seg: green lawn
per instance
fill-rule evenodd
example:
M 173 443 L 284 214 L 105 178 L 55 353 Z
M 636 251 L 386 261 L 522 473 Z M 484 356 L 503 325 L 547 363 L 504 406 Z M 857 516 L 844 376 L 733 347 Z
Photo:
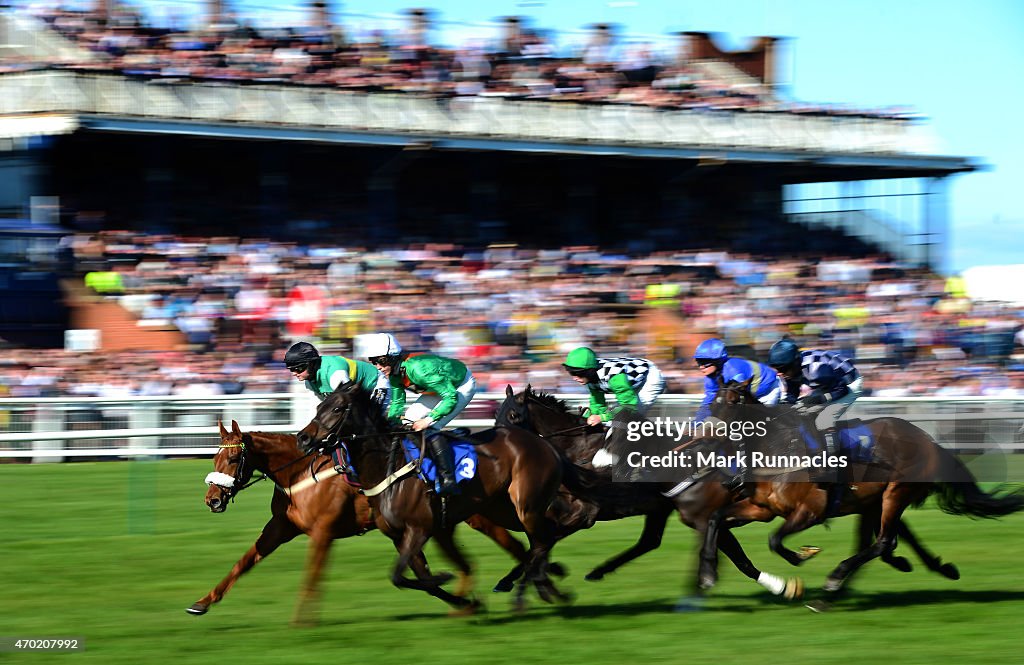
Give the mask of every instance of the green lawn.
M 629 545 L 640 531 L 639 519 L 602 524 L 557 546 L 554 556 L 572 572 L 562 585 L 577 595 L 571 607 L 546 607 L 533 594 L 526 614 L 511 613 L 508 597 L 491 594 L 488 589 L 512 565 L 507 556 L 478 534 L 463 527 L 459 540 L 472 555 L 489 612 L 474 618 L 447 618 L 445 605 L 418 592 L 394 589 L 387 580 L 394 549 L 379 533 L 336 542 L 324 590 L 319 627 L 294 628 L 289 625 L 304 564 L 305 538 L 287 545 L 258 566 L 204 617 L 188 616 L 183 610 L 207 592 L 254 540 L 268 515 L 269 484 L 248 489 L 223 515 L 210 514 L 203 503 L 209 460 L 182 461 L 0 466 L 0 500 L 4 531 L 0 546 L 1 636 L 77 636 L 85 639 L 86 651 L 74 654 L 0 654 L 4 662 L 149 663 L 231 663 L 356 662 L 419 664 L 574 663 L 848 663 L 854 661 L 909 663 L 1008 663 L 1024 661 L 1017 633 L 1024 619 L 1024 581 L 1017 558 L 1024 549 L 1024 514 L 997 521 L 973 521 L 928 508 L 911 512 L 908 519 L 926 546 L 959 566 L 963 579 L 953 582 L 917 568 L 904 575 L 875 560 L 856 581 L 854 594 L 826 615 L 775 600 L 723 561 L 721 581 L 701 612 L 675 613 L 670 610 L 694 573 L 693 532 L 672 523 L 663 547 L 596 584 L 581 580 L 588 568 Z M 854 520 L 850 517 L 793 538 L 789 545 L 817 544 L 825 551 L 797 572 L 766 550 L 767 526 L 751 525 L 736 532 L 757 565 L 780 574 L 800 573 L 813 591 L 836 562 L 849 554 Z M 436 571 L 447 568 L 437 551 L 427 550 Z

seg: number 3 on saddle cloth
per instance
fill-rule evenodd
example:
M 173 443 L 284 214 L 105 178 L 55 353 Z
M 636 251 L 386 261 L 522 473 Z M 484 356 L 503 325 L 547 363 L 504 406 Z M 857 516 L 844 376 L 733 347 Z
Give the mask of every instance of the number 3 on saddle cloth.
M 476 473 L 478 460 L 476 450 L 472 443 L 460 441 L 451 441 L 454 458 L 456 483 L 460 483 L 472 479 Z M 420 478 L 433 485 L 437 479 L 437 472 L 436 467 L 432 459 L 427 457 L 420 463 Z M 406 437 L 403 441 L 403 446 L 407 462 L 419 459 L 419 444 Z

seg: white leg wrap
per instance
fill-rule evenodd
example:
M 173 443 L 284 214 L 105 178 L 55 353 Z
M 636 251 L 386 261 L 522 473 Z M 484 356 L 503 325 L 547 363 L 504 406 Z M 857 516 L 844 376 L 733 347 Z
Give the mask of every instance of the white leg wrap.
M 592 461 L 592 466 L 596 468 L 601 468 L 611 466 L 617 463 L 619 457 L 609 452 L 605 448 L 601 448 L 595 455 Z
M 768 590 L 774 595 L 779 595 L 785 590 L 785 580 L 781 577 L 763 571 L 759 576 L 757 580 L 759 584 Z

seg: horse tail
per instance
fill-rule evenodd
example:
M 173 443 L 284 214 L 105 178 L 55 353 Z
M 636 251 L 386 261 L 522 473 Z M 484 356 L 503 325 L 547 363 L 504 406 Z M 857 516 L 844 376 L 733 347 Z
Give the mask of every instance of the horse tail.
M 939 483 L 936 492 L 938 505 L 945 512 L 950 514 L 989 519 L 1008 515 L 1024 509 L 1024 488 L 1004 492 L 1001 485 L 991 493 L 985 492 L 977 483 L 970 472 L 956 456 L 942 448 L 953 466 L 956 476 L 965 480 Z

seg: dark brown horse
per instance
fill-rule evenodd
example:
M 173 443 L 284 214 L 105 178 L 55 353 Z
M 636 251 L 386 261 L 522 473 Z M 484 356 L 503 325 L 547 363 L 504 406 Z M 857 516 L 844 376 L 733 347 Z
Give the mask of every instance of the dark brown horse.
M 799 558 L 782 544 L 784 538 L 834 516 L 857 514 L 876 520 L 875 538 L 837 566 L 827 577 L 824 588 L 829 593 L 838 592 L 849 578 L 864 564 L 877 556 L 892 562 L 898 536 L 912 537 L 901 519 L 906 508 L 919 505 L 934 493 L 941 509 L 952 514 L 986 518 L 1000 517 L 1024 509 L 1024 494 L 1021 490 L 1005 493 L 986 493 L 979 487 L 971 474 L 954 455 L 940 446 L 923 430 L 900 418 L 884 417 L 863 422 L 874 442 L 870 459 L 847 456 L 847 468 L 830 489 L 814 482 L 806 470 L 789 471 L 761 480 L 755 479 L 745 487 L 750 499 L 732 504 L 718 511 L 709 523 L 701 558 L 701 583 L 709 586 L 715 582 L 714 544 L 721 525 L 733 520 L 743 523 L 752 519 L 748 507 L 755 506 L 759 512 L 766 509 L 786 520 L 770 539 L 771 548 L 792 563 L 799 563 Z M 724 420 L 771 420 L 772 427 L 760 441 L 748 441 L 748 450 L 772 451 L 789 438 L 786 428 L 789 406 L 764 407 L 751 395 L 747 384 L 721 386 L 714 412 Z M 954 567 L 941 565 L 937 558 L 932 559 L 938 573 L 954 579 L 959 576 Z
M 185 611 L 195 615 L 205 614 L 213 604 L 219 602 L 240 577 L 282 545 L 302 534 L 308 535 L 311 541 L 305 575 L 293 620 L 296 624 L 316 621 L 319 583 L 333 540 L 355 536 L 377 528 L 396 538 L 379 514 L 373 512 L 367 499 L 345 477 L 335 474 L 333 466 L 326 457 L 310 458 L 298 449 L 295 435 L 257 432 L 243 433 L 233 420 L 230 433 L 220 424 L 221 446 L 214 459 L 214 472 L 207 477 L 209 485 L 205 501 L 212 512 L 221 513 L 241 490 L 249 485 L 256 470 L 276 485 L 271 498 L 271 516 L 257 540 L 232 568 L 228 575 L 208 593 Z M 526 562 L 526 550 L 504 529 L 481 519 L 474 519 L 470 524 L 493 539 L 521 562 Z M 430 579 L 430 574 L 422 555 L 412 561 L 414 570 L 424 579 Z
M 672 492 L 679 483 L 638 482 L 634 483 L 613 482 L 610 468 L 594 472 L 598 481 L 591 481 L 586 501 L 564 495 L 559 498 L 567 506 L 555 516 L 561 526 L 560 537 L 596 522 L 638 515 L 644 515 L 644 528 L 638 541 L 632 547 L 594 568 L 584 579 L 597 581 L 627 563 L 660 546 L 668 518 L 674 510 L 683 522 L 702 535 L 712 514 L 731 502 L 730 493 L 720 484 L 724 477 L 713 473 L 708 479 L 691 483 L 684 491 Z M 524 392 L 514 393 L 510 385 L 506 390 L 506 398 L 496 413 L 496 424 L 522 427 L 534 431 L 550 441 L 572 461 L 582 465 L 589 465 L 596 452 L 609 444 L 603 428 L 587 427 L 585 418 L 570 411 L 565 403 L 550 395 L 534 392 L 528 384 Z M 763 572 L 753 565 L 732 533 L 723 529 L 718 537 L 718 548 L 749 578 L 759 582 L 773 593 L 791 599 L 801 597 L 803 585 L 799 578 L 786 579 Z M 805 548 L 805 557 L 814 556 L 817 548 Z M 765 511 L 759 517 L 766 521 L 774 517 Z
M 548 575 L 548 555 L 555 542 L 555 524 L 546 514 L 561 484 L 564 459 L 544 440 L 526 430 L 498 428 L 476 436 L 478 459 L 476 476 L 462 485 L 462 494 L 441 499 L 428 491 L 426 485 L 409 470 L 395 477 L 401 433 L 392 431 L 383 414 L 357 384 L 342 385 L 319 405 L 315 418 L 296 435 L 303 450 L 333 440 L 345 441 L 354 467 L 371 497 L 370 503 L 396 533 L 401 534 L 400 553 L 390 577 L 395 586 L 422 590 L 470 612 L 480 605 L 471 595 L 471 566 L 452 540 L 454 524 L 478 514 L 504 528 L 525 531 L 530 545 L 528 566 L 518 588 L 516 603 L 521 607 L 526 584 L 533 583 L 544 601 L 565 600 Z M 405 571 L 431 536 L 461 572 L 467 584 L 456 594 L 447 593 L 436 581 L 406 578 Z M 374 494 L 374 486 L 387 488 Z

